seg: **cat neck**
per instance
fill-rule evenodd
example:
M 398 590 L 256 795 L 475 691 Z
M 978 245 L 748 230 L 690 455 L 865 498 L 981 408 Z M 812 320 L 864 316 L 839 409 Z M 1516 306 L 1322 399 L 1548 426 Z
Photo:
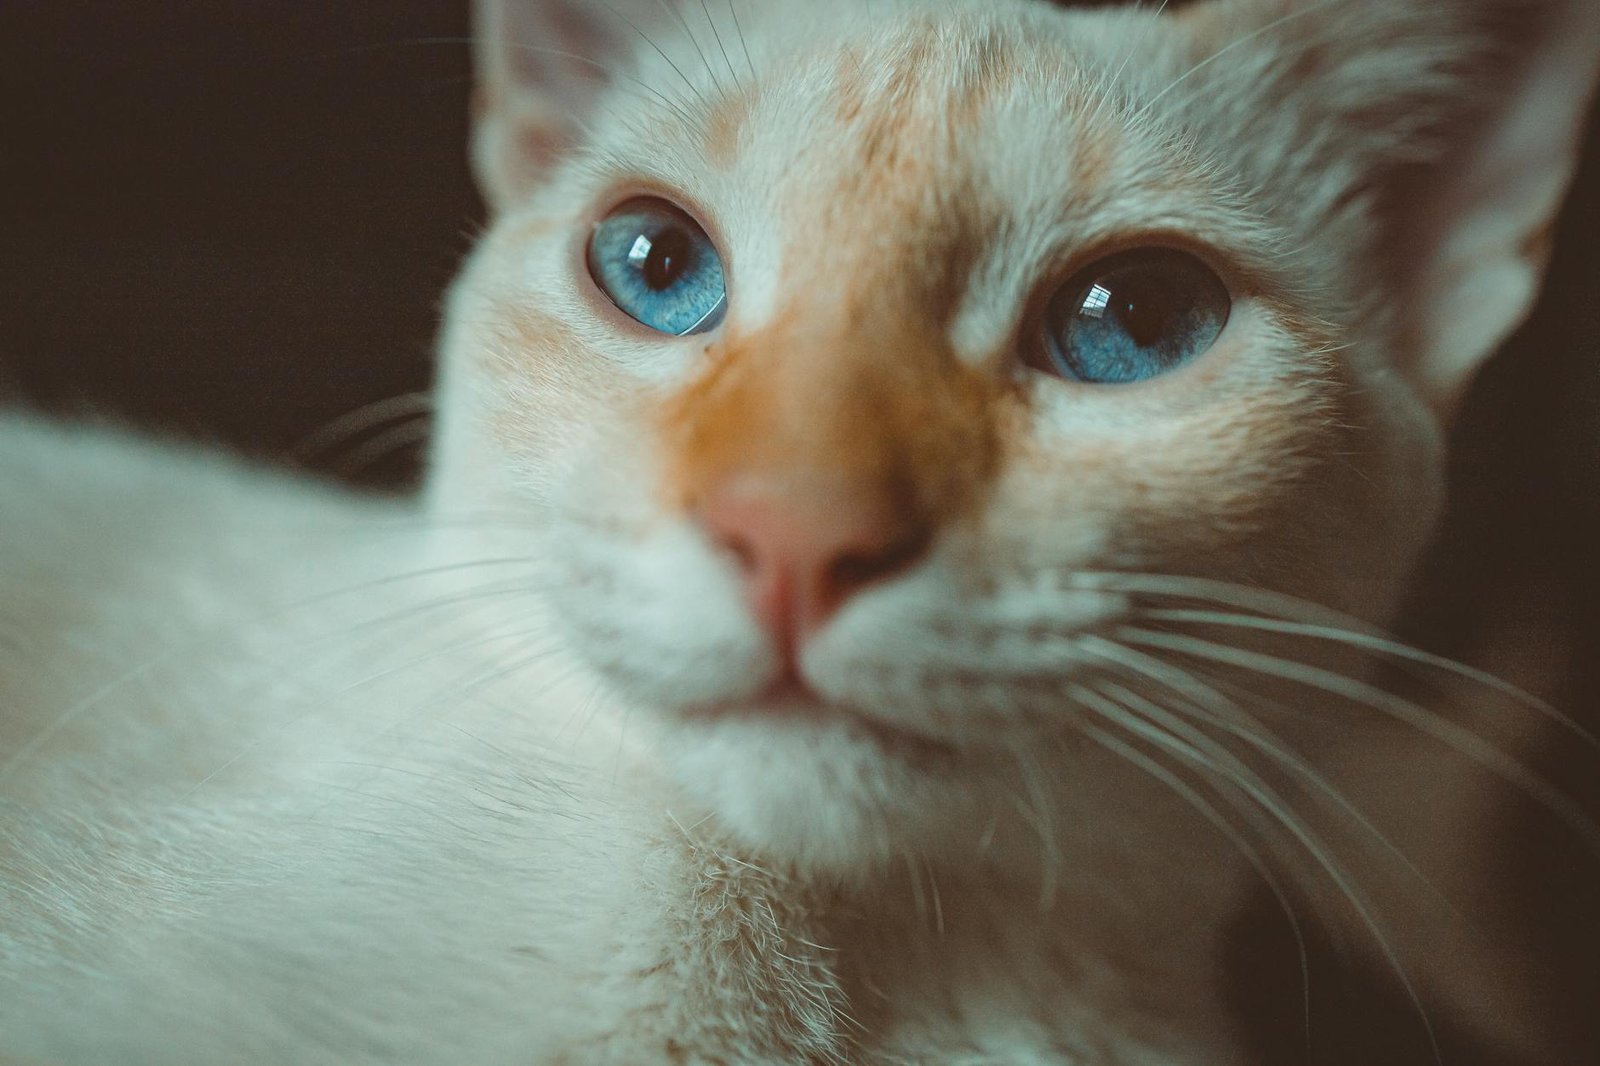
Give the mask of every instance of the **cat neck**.
M 700 923 L 733 927 L 750 910 L 782 916 L 769 949 L 752 964 L 784 969 L 803 964 L 829 976 L 845 1015 L 873 1035 L 867 1061 L 938 1061 L 959 1049 L 1012 1062 L 1027 1053 L 1049 1062 L 1069 1048 L 1082 1063 L 1235 1062 L 1238 1043 L 1223 995 L 1223 938 L 1243 896 L 1245 862 L 1234 845 L 1181 800 L 1119 773 L 1097 768 L 1092 778 L 1105 799 L 1096 813 L 1058 825 L 1043 843 L 1034 824 L 996 833 L 983 853 L 905 856 L 849 873 L 790 870 L 725 838 L 711 845 L 715 824 L 686 812 L 673 812 L 671 836 L 690 842 L 694 859 L 685 889 Z M 1170 830 L 1159 840 L 1151 825 Z

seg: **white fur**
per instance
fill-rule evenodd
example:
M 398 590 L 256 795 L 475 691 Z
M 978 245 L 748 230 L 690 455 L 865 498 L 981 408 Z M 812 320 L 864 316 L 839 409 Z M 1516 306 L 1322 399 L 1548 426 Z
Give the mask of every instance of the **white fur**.
M 1200 804 L 1181 783 L 1236 756 L 1214 736 L 1097 716 L 1093 685 L 1109 670 L 1107 635 L 1140 613 L 1138 593 L 1085 575 L 1146 568 L 1265 585 L 1380 619 L 1391 607 L 1436 515 L 1446 362 L 1406 331 L 1374 279 L 1394 255 L 1377 185 L 1396 166 L 1447 158 L 1435 136 L 1479 128 L 1455 98 L 1482 75 L 1481 3 L 1338 0 L 1280 23 L 1272 0 L 1227 0 L 1164 22 L 1146 13 L 1068 14 L 1025 3 L 746 5 L 692 42 L 654 1 L 623 8 L 681 67 L 604 19 L 566 42 L 559 0 L 485 2 L 480 66 L 489 97 L 473 150 L 497 217 L 450 296 L 441 367 L 441 423 L 425 506 L 366 500 L 185 450 L 10 416 L 0 428 L 0 1058 L 28 1062 L 1050 1063 L 1060 1066 L 1202 1066 L 1240 1061 L 1219 962 L 1226 921 L 1257 874 L 1236 836 L 1302 874 L 1312 899 L 1332 876 L 1285 843 L 1272 775 L 1237 774 Z M 735 570 L 688 518 L 662 501 L 659 444 L 641 410 L 696 378 L 717 338 L 654 338 L 595 313 L 579 264 L 589 214 L 629 187 L 670 189 L 713 218 L 731 269 L 728 335 L 756 331 L 797 308 L 826 321 L 844 302 L 834 270 L 848 259 L 855 283 L 897 295 L 941 231 L 969 226 L 972 249 L 944 342 L 971 369 L 1000 362 L 1040 283 L 1091 250 L 1152 234 L 1205 249 L 1234 288 L 1234 315 L 1216 350 L 1154 389 L 1094 392 L 1039 378 L 1026 385 L 1026 424 L 980 512 L 950 525 L 916 567 L 853 598 L 801 653 L 807 683 L 843 711 L 820 716 L 759 705 L 780 663 L 743 604 Z M 1008 57 L 980 124 L 929 156 L 927 187 L 893 183 L 870 200 L 853 184 L 868 119 L 944 122 L 945 80 L 983 69 L 987 43 Z M 1406 962 L 1462 1011 L 1504 990 L 1492 957 L 1463 981 L 1460 930 L 1414 947 Z M 1294 685 L 1270 685 L 1290 714 L 1255 743 L 1316 746 L 1351 729 Z M 1458 196 L 1458 218 L 1529 217 L 1554 207 L 1549 179 L 1524 195 L 1495 163 L 1497 197 Z M 613 82 L 509 50 L 505 37 L 600 50 Z M 1414 763 L 1415 747 L 1375 729 L 1341 786 Z M 751 90 L 728 160 L 704 147 L 711 110 Z M 866 119 L 839 118 L 851 49 L 860 54 Z M 1310 808 L 1289 821 L 1337 836 L 1350 819 Z M 1288 75 L 1311 41 L 1326 68 L 1304 86 Z M 1564 163 L 1573 122 L 1551 121 L 1541 145 Z M 1097 179 L 1082 178 L 1097 133 L 1113 139 Z M 1115 744 L 1157 736 L 1155 769 Z M 1593 66 L 1566 50 L 1567 85 L 1587 85 Z M 1488 334 L 1521 316 L 1526 300 L 1499 307 Z M 1452 803 L 1420 780 L 1402 801 Z M 701 713 L 708 703 L 751 705 L 749 715 Z M 1455 355 L 1457 380 L 1488 350 Z M 559 164 L 527 148 L 567 144 Z M 1462 291 L 1427 283 L 1438 307 Z

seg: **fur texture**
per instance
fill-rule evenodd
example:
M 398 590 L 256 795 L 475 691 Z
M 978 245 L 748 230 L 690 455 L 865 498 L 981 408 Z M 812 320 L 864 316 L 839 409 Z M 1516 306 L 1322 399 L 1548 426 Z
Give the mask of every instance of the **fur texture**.
M 1528 309 L 1600 56 L 1600 14 L 1583 0 L 1209 0 L 1176 11 L 1076 12 L 1025 0 L 692 4 L 482 0 L 475 162 L 495 217 L 450 294 L 442 344 L 439 432 L 425 501 L 415 507 L 357 500 L 206 456 L 12 417 L 0 426 L 0 819 L 0 1054 L 23 1062 L 1051 1063 L 1094 1066 L 1237 1064 L 1241 1045 L 1220 975 L 1223 931 L 1245 893 L 1261 882 L 1396 967 L 1423 1001 L 1529 1060 L 1559 1054 L 1523 957 L 1430 893 L 1471 898 L 1460 836 L 1505 778 L 1563 811 L 1516 762 L 1518 730 L 1475 745 L 1473 727 L 1516 706 L 1481 678 L 1463 702 L 1426 708 L 1375 687 L 1369 652 L 1404 655 L 1361 627 L 1391 613 L 1440 507 L 1440 430 L 1462 383 Z M 1020 358 L 1051 288 L 1105 254 L 1148 244 L 1191 249 L 1227 284 L 1233 312 L 1214 349 L 1164 377 L 1127 387 L 1074 384 L 1026 368 Z M 733 479 L 755 479 L 808 521 L 859 514 L 918 551 L 888 578 L 818 592 L 788 654 L 745 598 L 736 562 L 706 529 L 706 502 Z M 588 279 L 583 245 L 606 210 L 643 193 L 671 198 L 713 235 L 730 278 L 727 318 L 710 333 L 667 338 L 624 318 Z

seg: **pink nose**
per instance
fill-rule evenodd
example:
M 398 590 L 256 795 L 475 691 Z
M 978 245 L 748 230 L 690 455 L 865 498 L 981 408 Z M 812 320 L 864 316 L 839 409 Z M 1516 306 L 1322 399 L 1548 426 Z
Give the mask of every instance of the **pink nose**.
M 736 560 L 751 610 L 788 655 L 800 639 L 815 632 L 857 591 L 909 567 L 922 554 L 932 536 L 929 528 L 895 505 L 888 494 L 841 483 L 787 484 L 743 474 L 716 486 L 702 504 L 697 517 L 709 537 Z

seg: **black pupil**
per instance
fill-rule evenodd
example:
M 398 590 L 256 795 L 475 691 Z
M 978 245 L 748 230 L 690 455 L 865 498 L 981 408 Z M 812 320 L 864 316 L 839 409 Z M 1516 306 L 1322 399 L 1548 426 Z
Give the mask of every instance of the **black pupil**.
M 670 228 L 663 231 L 652 240 L 649 252 L 642 266 L 642 273 L 646 286 L 655 291 L 662 291 L 674 285 L 681 277 L 688 263 L 692 251 L 688 235 L 682 229 Z
M 1152 347 L 1169 338 L 1177 326 L 1175 301 L 1169 287 L 1152 273 L 1132 273 L 1111 278 L 1102 283 L 1111 291 L 1110 308 L 1118 317 L 1130 338 L 1140 347 Z

